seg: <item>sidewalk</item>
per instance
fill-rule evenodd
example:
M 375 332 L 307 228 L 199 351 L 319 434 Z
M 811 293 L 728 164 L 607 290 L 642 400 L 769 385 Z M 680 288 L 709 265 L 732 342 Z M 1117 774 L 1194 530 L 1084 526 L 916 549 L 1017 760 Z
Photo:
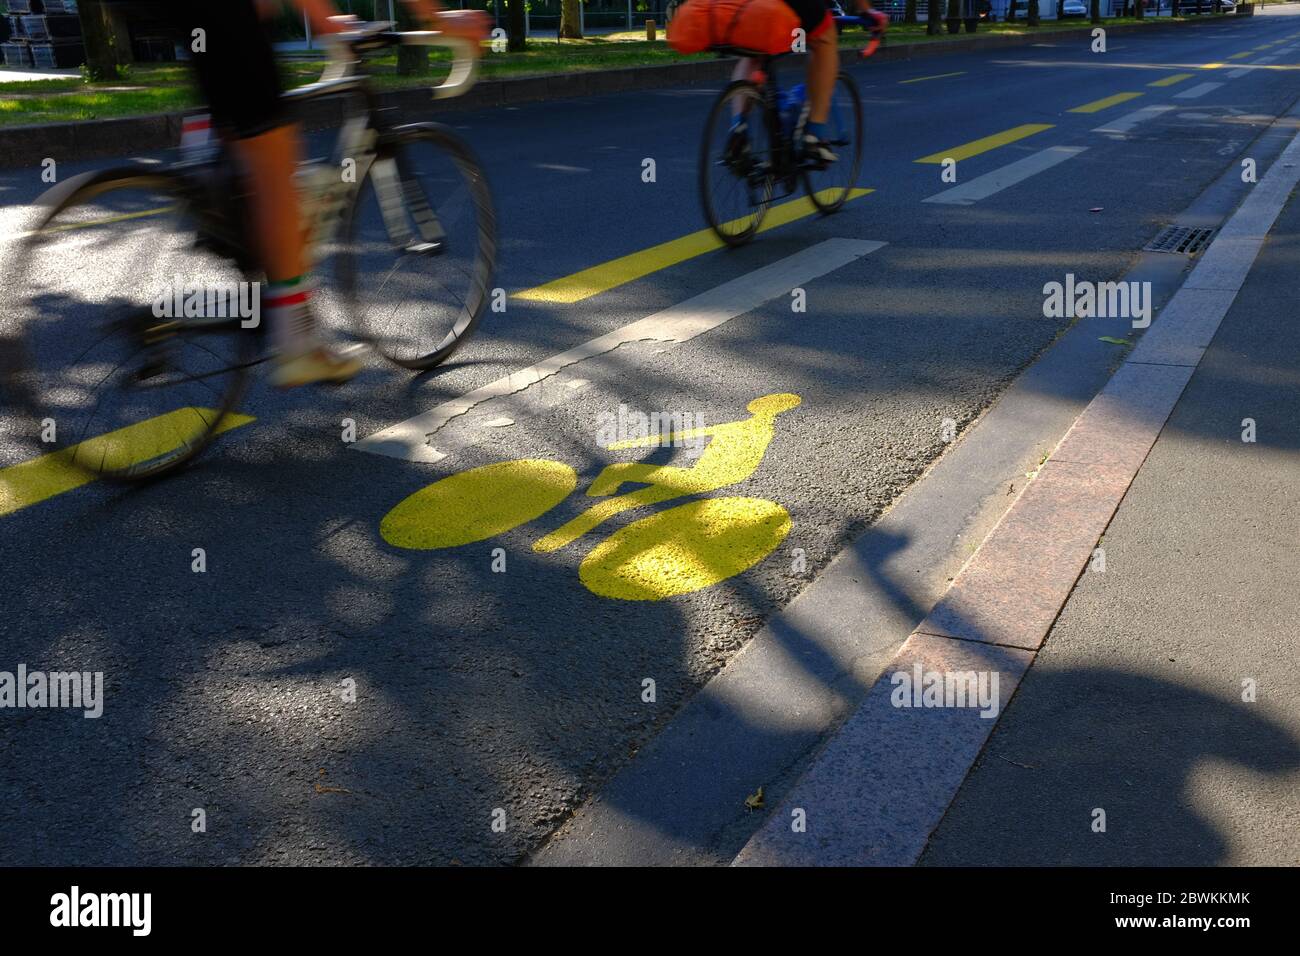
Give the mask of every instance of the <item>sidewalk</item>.
M 1300 196 L 1293 196 L 1104 536 L 1105 572 L 1085 571 L 1027 676 L 921 858 L 925 865 L 1300 865 L 1300 406 Z M 1106 833 L 1092 832 L 1093 809 L 1106 812 Z M 1257 684 L 1257 702 L 1242 702 L 1244 680 Z M 1244 419 L 1255 420 L 1256 442 L 1242 442 Z
M 1197 261 L 1183 286 L 968 563 L 925 621 L 918 625 L 858 708 L 734 862 L 739 865 L 1294 865 L 1300 862 L 1300 634 L 1300 197 L 1300 136 L 1295 137 Z M 979 676 L 979 705 L 942 697 L 945 680 Z M 898 692 L 911 676 L 941 689 L 934 702 Z

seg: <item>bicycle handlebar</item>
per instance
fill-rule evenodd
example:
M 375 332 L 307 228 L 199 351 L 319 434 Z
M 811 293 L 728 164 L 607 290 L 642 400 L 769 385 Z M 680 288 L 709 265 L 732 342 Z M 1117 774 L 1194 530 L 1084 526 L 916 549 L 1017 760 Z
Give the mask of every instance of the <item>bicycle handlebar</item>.
M 415 45 L 444 46 L 453 52 L 453 61 L 450 73 L 444 82 L 433 88 L 433 98 L 438 99 L 452 98 L 467 92 L 476 82 L 479 68 L 480 52 L 476 41 L 463 37 L 450 35 L 437 31 L 408 31 L 400 34 L 403 43 Z
M 871 10 L 867 16 L 837 16 L 833 18 L 837 24 L 862 26 L 870 31 L 871 39 L 866 46 L 859 52 L 859 57 L 864 59 L 874 54 L 880 46 L 889 23 L 888 16 L 876 10 Z
M 435 99 L 451 98 L 467 92 L 477 81 L 480 54 L 476 40 L 439 31 L 394 31 L 392 22 L 361 23 L 349 30 L 322 36 L 322 41 L 329 51 L 329 61 L 319 83 L 332 83 L 349 76 L 360 54 L 366 50 L 402 45 L 445 46 L 454 52 L 452 66 L 447 78 L 432 90 Z

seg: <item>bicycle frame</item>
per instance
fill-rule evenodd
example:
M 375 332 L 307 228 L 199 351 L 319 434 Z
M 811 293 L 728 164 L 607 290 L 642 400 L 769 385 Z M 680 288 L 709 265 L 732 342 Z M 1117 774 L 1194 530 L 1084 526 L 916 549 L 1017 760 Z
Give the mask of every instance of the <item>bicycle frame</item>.
M 294 105 L 328 97 L 354 95 L 362 97 L 363 108 L 344 120 L 332 149 L 332 169 L 341 170 L 345 161 L 354 163 L 347 177 L 318 163 L 301 162 L 298 174 L 302 191 L 303 226 L 311 259 L 319 260 L 321 251 L 335 238 L 345 210 L 369 175 L 393 246 L 414 251 L 433 247 L 445 236 L 426 200 L 400 172 L 396 158 L 381 155 L 385 135 L 398 127 L 377 122 L 383 114 L 364 68 L 364 54 L 405 44 L 445 46 L 462 55 L 455 58 L 448 79 L 432 90 L 435 100 L 464 94 L 476 81 L 478 60 L 473 41 L 432 31 L 393 32 L 386 22 L 327 38 L 329 56 L 320 80 L 281 94 L 286 103 Z M 238 264 L 244 272 L 254 272 L 256 257 L 248 240 L 247 216 L 229 175 L 223 175 L 230 167 L 224 143 L 212 161 L 172 166 L 188 184 L 187 196 L 200 222 L 200 239 Z M 405 224 L 408 210 L 419 231 L 418 240 Z M 232 196 L 236 198 L 233 216 L 226 214 Z
M 773 151 L 775 168 L 770 171 L 774 182 L 779 182 L 785 191 L 779 195 L 773 195 L 773 199 L 784 198 L 795 193 L 798 187 L 798 176 L 801 171 L 797 155 L 795 133 L 797 126 L 787 130 L 780 116 L 781 89 L 775 69 L 776 60 L 787 54 L 754 54 L 737 51 L 755 60 L 756 64 L 749 78 L 761 91 L 765 117 L 769 127 L 768 132 L 775 147 Z M 880 45 L 885 28 L 884 21 L 858 16 L 841 16 L 832 18 L 838 26 L 857 25 L 871 31 L 871 41 L 857 55 L 864 59 L 874 54 Z

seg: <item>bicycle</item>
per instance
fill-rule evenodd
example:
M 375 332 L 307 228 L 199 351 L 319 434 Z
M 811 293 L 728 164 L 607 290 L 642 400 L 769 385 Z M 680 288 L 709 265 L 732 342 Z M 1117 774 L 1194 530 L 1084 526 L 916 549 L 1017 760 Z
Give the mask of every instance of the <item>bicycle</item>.
M 806 94 L 802 83 L 783 93 L 773 70 L 776 59 L 787 54 L 763 54 L 731 48 L 720 51 L 757 59 L 758 64 L 749 79 L 731 81 L 714 103 L 705 126 L 699 161 L 699 183 L 705 218 L 719 239 L 731 247 L 746 244 L 759 230 L 771 202 L 794 194 L 800 181 L 819 212 L 828 216 L 844 205 L 856 183 L 861 164 L 862 106 L 855 82 L 845 71 L 837 74 L 825 140 L 841 158 L 828 165 L 802 157 L 799 147 L 807 117 Z M 879 47 L 887 21 L 853 16 L 835 16 L 836 27 L 859 25 L 870 31 L 872 39 L 858 56 L 870 57 Z M 745 133 L 734 129 L 735 117 L 761 115 L 762 122 L 747 121 Z M 733 198 L 738 201 L 736 210 L 727 209 L 724 203 Z M 714 147 L 714 132 L 721 132 L 721 148 Z
M 579 580 L 596 595 L 621 600 L 658 600 L 702 590 L 758 564 L 780 545 L 792 527 L 788 511 L 776 502 L 756 497 L 728 496 L 692 500 L 628 523 L 592 548 L 579 564 Z M 605 446 L 612 451 L 655 447 L 708 439 L 695 464 L 688 467 L 619 461 L 604 468 L 586 488 L 586 496 L 603 499 L 532 543 L 533 552 L 546 555 L 565 549 L 606 522 L 629 511 L 680 498 L 706 494 L 744 481 L 757 470 L 775 433 L 776 417 L 802 404 L 800 395 L 773 392 L 747 403 L 748 419 L 660 434 L 640 435 Z M 577 488 L 578 474 L 566 463 L 546 459 L 519 459 L 480 466 L 445 477 L 405 497 L 380 520 L 380 536 L 391 546 L 412 550 L 442 550 L 480 542 L 510 531 L 543 516 L 562 503 Z M 643 486 L 618 494 L 628 484 Z
M 0 383 L 15 414 L 7 426 L 18 444 L 42 454 L 58 453 L 67 468 L 98 478 L 129 481 L 156 477 L 192 461 L 221 432 L 252 419 L 234 414 L 252 369 L 265 360 L 257 279 L 260 275 L 232 162 L 219 147 L 166 164 L 134 163 L 72 177 L 43 194 L 39 216 L 11 256 L 18 308 L 8 324 Z M 438 99 L 463 94 L 477 79 L 477 58 L 462 39 L 435 32 L 395 32 L 383 22 L 336 35 L 320 80 L 283 94 L 292 105 L 338 95 L 361 100 L 339 129 L 331 163 L 305 161 L 297 174 L 311 258 L 331 268 L 334 282 L 315 297 L 321 322 L 340 315 L 353 337 L 401 368 L 424 371 L 445 362 L 473 333 L 486 307 L 496 255 L 495 218 L 488 186 L 474 153 L 448 127 L 432 122 L 392 125 L 380 109 L 366 70 L 366 56 L 406 43 L 446 46 L 454 52 L 451 72 L 433 94 Z M 88 258 L 97 266 L 86 288 L 67 288 L 85 275 L 77 266 Z

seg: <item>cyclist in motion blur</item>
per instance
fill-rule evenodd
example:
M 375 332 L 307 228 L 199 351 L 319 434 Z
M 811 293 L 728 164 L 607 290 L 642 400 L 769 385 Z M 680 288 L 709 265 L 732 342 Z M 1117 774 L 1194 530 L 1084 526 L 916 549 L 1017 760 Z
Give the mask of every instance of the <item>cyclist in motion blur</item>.
M 835 83 L 840 69 L 837 31 L 829 0 L 783 0 L 798 16 L 801 28 L 805 31 L 809 59 L 807 69 L 808 115 L 800 145 L 803 157 L 824 166 L 837 161 L 838 157 L 826 141 L 827 127 Z M 758 61 L 751 57 L 742 57 L 737 62 L 732 75 L 733 80 L 749 79 L 758 67 Z M 747 117 L 743 114 L 736 117 L 733 126 L 734 147 L 743 150 L 748 142 Z M 856 0 L 856 6 L 863 16 L 874 21 L 881 30 L 887 24 L 888 18 L 872 8 L 871 0 Z
M 186 33 L 184 40 L 190 49 L 194 29 L 204 30 L 202 49 L 191 53 L 201 91 L 209 106 L 214 126 L 230 141 L 249 200 L 253 244 L 266 276 L 261 309 L 269 324 L 276 366 L 270 380 L 280 387 L 349 380 L 360 370 L 360 362 L 328 344 L 312 314 L 310 266 L 294 175 L 302 150 L 300 129 L 286 117 L 272 46 L 263 24 L 289 4 L 307 17 L 316 35 L 345 32 L 356 22 L 354 17 L 342 16 L 330 0 L 155 0 Z M 479 41 L 487 35 L 487 18 L 481 10 L 445 11 L 437 0 L 403 0 L 424 28 Z

